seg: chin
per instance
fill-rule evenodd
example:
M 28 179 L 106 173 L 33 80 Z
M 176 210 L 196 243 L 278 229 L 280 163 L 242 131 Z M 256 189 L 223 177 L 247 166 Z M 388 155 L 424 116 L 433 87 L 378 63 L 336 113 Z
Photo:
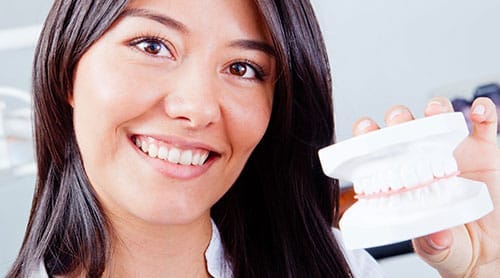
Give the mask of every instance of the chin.
M 157 204 L 149 204 L 133 213 L 136 217 L 147 223 L 155 225 L 185 225 L 193 223 L 205 217 L 210 217 L 210 208 L 209 206 L 205 209 L 184 203 L 171 204 L 167 204 L 164 202 Z

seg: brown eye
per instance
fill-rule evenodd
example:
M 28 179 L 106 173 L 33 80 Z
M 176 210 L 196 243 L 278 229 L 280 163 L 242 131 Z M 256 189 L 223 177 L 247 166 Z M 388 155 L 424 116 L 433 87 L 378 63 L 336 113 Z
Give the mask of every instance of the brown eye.
M 159 54 L 162 48 L 162 45 L 158 43 L 154 42 L 146 42 L 148 43 L 144 48 L 145 51 L 151 54 L 155 55 Z
M 230 66 L 230 73 L 239 76 L 244 77 L 247 71 L 247 65 L 240 63 L 235 63 Z
M 250 62 L 237 62 L 230 65 L 228 70 L 230 74 L 234 75 L 241 78 L 251 80 L 262 80 L 264 75 L 263 70 L 257 65 L 250 64 Z
M 164 43 L 159 40 L 155 39 L 145 39 L 136 43 L 135 46 L 136 47 L 140 50 L 148 54 L 149 55 L 155 56 L 172 58 L 173 56 L 169 49 L 168 48 Z

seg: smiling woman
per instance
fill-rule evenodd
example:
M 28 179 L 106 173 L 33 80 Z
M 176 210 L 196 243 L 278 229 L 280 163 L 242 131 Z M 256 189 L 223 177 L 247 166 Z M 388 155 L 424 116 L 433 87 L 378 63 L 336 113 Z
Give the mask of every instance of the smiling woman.
M 274 58 L 267 53 L 254 48 L 244 48 L 234 43 L 242 40 L 264 42 L 266 33 L 255 25 L 237 21 L 257 16 L 247 12 L 253 9 L 241 4 L 228 6 L 225 2 L 206 5 L 195 4 L 187 15 L 183 12 L 185 4 L 177 6 L 173 0 L 170 5 L 149 3 L 144 9 L 144 3 L 138 1 L 131 4 L 108 31 L 83 55 L 77 66 L 73 90 L 70 100 L 72 106 L 76 136 L 87 175 L 104 209 L 119 215 L 121 220 L 134 217 L 164 224 L 184 224 L 202 220 L 209 226 L 209 209 L 227 190 L 239 174 L 251 152 L 263 136 L 270 117 L 273 92 L 275 67 Z M 226 10 L 214 20 L 205 20 L 218 10 Z M 219 33 L 206 36 L 213 29 L 225 30 Z M 190 20 L 193 11 L 202 15 Z M 198 160 L 193 165 L 193 154 Z M 107 121 L 99 121 L 103 116 Z M 139 141 L 141 148 L 136 146 Z
M 37 47 L 33 72 L 33 96 L 37 178 L 32 208 L 22 248 L 7 277 L 256 277 L 381 277 L 378 266 L 363 250 L 345 251 L 336 228 L 338 217 L 338 182 L 323 175 L 317 150 L 335 142 L 329 64 L 319 28 L 309 0 L 98 0 L 92 1 L 56 0 L 47 18 Z M 414 240 L 415 251 L 444 276 L 458 277 L 479 276 L 491 277 L 499 268 L 500 212 L 498 208 L 482 219 Z M 497 114 L 493 102 L 481 96 L 472 103 L 470 115 L 474 130 L 454 151 L 460 176 L 486 183 L 495 206 L 500 207 L 499 173 L 500 152 L 496 144 Z M 384 121 L 391 126 L 414 120 L 413 113 L 399 104 L 388 111 Z M 427 106 L 424 115 L 431 116 L 452 111 L 451 104 L 445 98 L 433 98 Z M 358 135 L 378 130 L 380 126 L 369 118 L 361 118 L 352 129 Z
M 81 1 L 55 1 L 42 32 L 35 59 L 34 78 L 35 133 L 38 165 L 38 178 L 34 204 L 22 249 L 8 277 L 16 277 L 45 272 L 52 276 L 95 276 L 198 277 L 263 277 L 284 274 L 295 277 L 314 276 L 342 277 L 350 274 L 349 266 L 331 230 L 331 223 L 335 222 L 336 183 L 321 174 L 316 150 L 333 141 L 331 89 L 327 59 L 321 36 L 310 5 L 307 1 L 156 1 L 152 0 L 120 1 L 101 0 L 90 3 Z

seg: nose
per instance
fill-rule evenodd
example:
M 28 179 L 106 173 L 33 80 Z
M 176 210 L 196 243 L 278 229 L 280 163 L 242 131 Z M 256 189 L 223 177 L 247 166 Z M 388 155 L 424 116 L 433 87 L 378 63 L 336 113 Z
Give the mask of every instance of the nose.
M 221 105 L 218 91 L 216 83 L 216 77 L 203 71 L 204 66 L 195 64 L 190 66 L 186 65 L 186 70 L 180 70 L 173 80 L 174 84 L 170 84 L 168 91 L 165 96 L 164 103 L 164 108 L 165 112 L 169 118 L 179 121 L 188 128 L 197 129 L 207 127 L 219 121 L 221 117 Z

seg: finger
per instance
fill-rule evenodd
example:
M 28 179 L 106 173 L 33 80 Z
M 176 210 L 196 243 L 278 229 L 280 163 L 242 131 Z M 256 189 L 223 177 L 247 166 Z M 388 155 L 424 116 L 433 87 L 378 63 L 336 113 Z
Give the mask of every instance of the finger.
M 400 105 L 399 105 L 391 107 L 385 114 L 384 120 L 387 126 L 390 126 L 409 121 L 414 119 L 414 117 L 410 111 L 407 107 Z
M 439 232 L 413 240 L 413 245 L 416 253 L 425 261 L 437 270 L 438 270 L 442 277 L 463 277 L 470 272 L 469 268 L 472 264 L 473 260 L 473 255 L 472 242 L 465 224 L 451 229 Z
M 353 135 L 356 136 L 360 135 L 376 130 L 380 129 L 380 128 L 376 122 L 370 118 L 366 117 L 364 117 L 359 119 L 353 124 L 352 131 Z
M 430 99 L 424 111 L 424 115 L 426 116 L 430 116 L 438 114 L 443 113 L 453 112 L 454 111 L 453 107 L 451 103 L 448 98 L 442 97 L 435 97 L 431 99 Z
M 495 104 L 488 98 L 482 97 L 476 99 L 473 103 L 471 107 L 470 118 L 473 123 L 472 136 L 480 140 L 491 143 L 496 144 L 497 129 L 498 117 Z

